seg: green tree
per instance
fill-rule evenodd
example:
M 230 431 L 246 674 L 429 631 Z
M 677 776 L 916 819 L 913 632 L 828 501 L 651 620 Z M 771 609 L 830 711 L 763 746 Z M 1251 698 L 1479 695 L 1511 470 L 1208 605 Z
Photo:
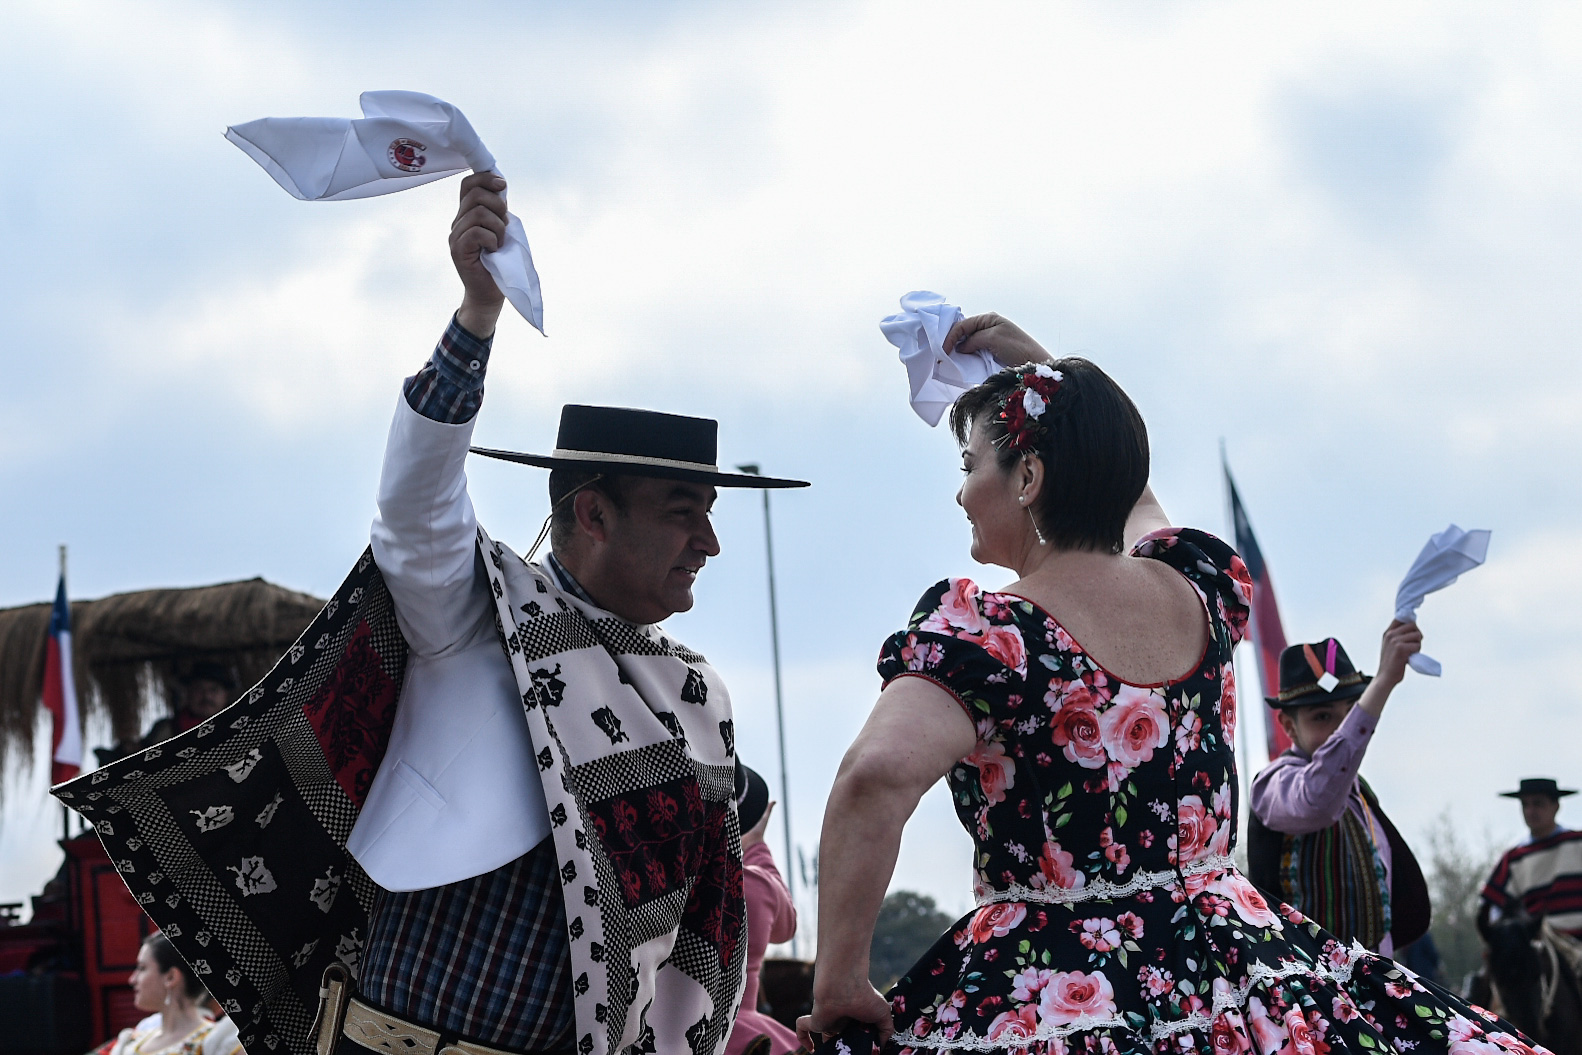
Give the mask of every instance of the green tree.
M 899 890 L 887 894 L 880 908 L 870 949 L 870 981 L 883 992 L 893 985 L 942 934 L 955 923 L 955 918 L 938 909 L 933 898 L 913 891 Z
M 1499 855 L 1486 833 L 1478 846 L 1456 831 L 1448 807 L 1430 826 L 1427 833 L 1429 856 L 1427 875 L 1433 909 L 1431 931 L 1442 960 L 1444 979 L 1451 989 L 1461 989 L 1468 975 L 1482 966 L 1482 942 L 1475 926 L 1481 888 Z

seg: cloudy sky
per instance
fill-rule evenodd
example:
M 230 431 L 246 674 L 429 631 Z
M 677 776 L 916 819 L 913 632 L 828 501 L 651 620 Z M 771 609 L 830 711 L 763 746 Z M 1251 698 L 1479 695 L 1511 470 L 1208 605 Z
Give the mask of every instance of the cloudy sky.
M 1424 606 L 1421 622 L 1443 678 L 1408 677 L 1389 708 L 1364 770 L 1410 839 L 1446 810 L 1472 840 L 1515 838 L 1520 816 L 1494 794 L 1527 774 L 1582 781 L 1577 650 L 1582 562 L 1578 477 L 1582 318 L 1582 9 L 1562 4 L 607 4 L 329 5 L 294 3 L 23 3 L 0 12 L 0 85 L 11 100 L 0 178 L 4 375 L 0 408 L 0 606 L 43 600 L 54 590 L 56 544 L 71 544 L 73 597 L 255 577 L 327 597 L 365 544 L 384 432 L 402 378 L 420 366 L 460 295 L 444 249 L 456 181 L 356 203 L 297 203 L 221 136 L 226 125 L 264 116 L 353 115 L 363 89 L 421 89 L 462 107 L 499 159 L 543 276 L 547 340 L 512 315 L 502 322 L 477 438 L 482 445 L 546 451 L 563 401 L 635 405 L 720 418 L 723 458 L 816 482 L 773 498 L 795 839 L 812 853 L 832 772 L 878 690 L 872 658 L 926 586 L 951 573 L 1003 585 L 1009 574 L 970 562 L 952 442 L 906 408 L 903 373 L 875 325 L 908 289 L 936 289 L 971 312 L 999 310 L 1058 352 L 1090 355 L 1131 391 L 1151 426 L 1155 487 L 1176 522 L 1225 530 L 1217 445 L 1223 439 L 1269 561 L 1292 639 L 1338 635 L 1370 671 L 1398 579 L 1426 538 L 1449 523 L 1495 530 L 1488 565 Z M 753 492 L 724 493 L 716 515 L 725 550 L 698 582 L 699 605 L 673 628 L 715 663 L 733 688 L 744 758 L 777 777 L 761 507 Z M 8 780 L 0 842 L 0 901 L 23 899 L 56 867 L 59 815 L 35 774 Z M 926 890 L 955 912 L 969 906 L 967 843 L 937 788 L 908 829 L 895 885 Z M 497 537 L 525 548 L 546 511 L 541 474 L 501 463 L 477 463 L 470 477 L 482 520 Z

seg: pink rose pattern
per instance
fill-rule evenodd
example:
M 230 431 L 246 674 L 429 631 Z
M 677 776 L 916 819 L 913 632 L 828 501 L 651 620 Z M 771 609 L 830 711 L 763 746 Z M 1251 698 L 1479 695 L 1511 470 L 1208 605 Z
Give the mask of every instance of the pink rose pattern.
M 975 885 L 982 896 L 1017 888 L 1079 895 L 1100 883 L 1122 885 L 1140 872 L 1176 873 L 1179 879 L 1114 900 L 996 900 L 982 906 L 943 935 L 890 994 L 903 1052 L 907 1035 L 928 1041 L 916 1055 L 983 1042 L 1028 1055 L 1194 1051 L 1233 1055 L 1323 1055 L 1396 1049 L 1426 1055 L 1535 1052 L 1514 1028 L 1378 956 L 1354 953 L 1290 907 L 1270 902 L 1232 866 L 1239 788 L 1232 749 L 1237 707 L 1230 653 L 1245 631 L 1252 588 L 1246 566 L 1225 544 L 1199 531 L 1173 529 L 1146 537 L 1134 552 L 1180 570 L 1203 597 L 1211 628 L 1209 647 L 1196 668 L 1168 685 L 1130 685 L 1108 673 L 1046 612 L 1018 596 L 984 591 L 967 578 L 944 581 L 925 594 L 907 629 L 889 639 L 879 659 L 882 677 L 924 676 L 952 691 L 977 726 L 978 743 L 948 776 L 958 817 L 975 840 Z M 1197 1026 L 1156 1043 L 1152 1026 L 1191 1016 Z M 1285 975 L 1276 981 L 1249 983 L 1254 963 Z

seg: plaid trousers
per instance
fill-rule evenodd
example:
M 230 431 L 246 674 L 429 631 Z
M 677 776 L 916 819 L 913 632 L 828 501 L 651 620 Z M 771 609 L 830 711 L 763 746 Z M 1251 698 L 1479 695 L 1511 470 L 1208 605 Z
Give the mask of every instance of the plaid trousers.
M 364 998 L 394 1015 L 487 1044 L 522 1051 L 569 1049 L 575 1044 L 575 1023 L 566 922 L 553 840 L 547 838 L 527 854 L 493 872 L 445 886 L 409 892 L 383 892 L 375 908 L 358 988 Z

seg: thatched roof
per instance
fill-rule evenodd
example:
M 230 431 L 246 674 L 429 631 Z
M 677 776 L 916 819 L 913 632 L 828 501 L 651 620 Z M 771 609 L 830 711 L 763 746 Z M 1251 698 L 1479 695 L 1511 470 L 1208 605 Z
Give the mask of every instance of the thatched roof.
M 108 715 L 116 740 L 136 739 L 142 732 L 137 726 L 148 689 L 171 700 L 175 685 L 197 661 L 219 662 L 235 672 L 240 692 L 260 678 L 324 605 L 323 600 L 257 579 L 194 588 L 145 590 L 72 603 L 74 667 L 80 705 L 85 713 L 99 709 Z M 11 748 L 21 749 L 22 757 L 30 759 L 40 703 L 51 604 L 42 603 L 0 610 L 0 768 Z

